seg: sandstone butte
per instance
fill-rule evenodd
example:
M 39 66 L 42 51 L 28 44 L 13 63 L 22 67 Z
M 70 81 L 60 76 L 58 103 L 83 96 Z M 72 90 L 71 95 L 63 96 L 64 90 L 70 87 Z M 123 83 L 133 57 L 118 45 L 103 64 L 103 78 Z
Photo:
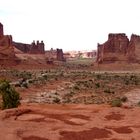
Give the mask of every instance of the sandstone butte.
M 41 42 L 37 41 L 36 44 L 34 40 L 33 43 L 29 44 L 21 43 L 14 42 L 11 35 L 4 35 L 4 31 L 3 24 L 0 23 L 0 65 L 1 67 L 6 66 L 11 66 L 16 65 L 21 63 L 21 60 L 19 56 L 18 58 L 16 54 L 20 52 L 22 54 L 44 54 L 45 56 L 45 51 L 44 46 L 45 46 L 42 40 Z
M 101 44 L 98 44 L 97 49 L 97 62 L 98 64 L 105 63 L 124 62 L 136 63 L 140 63 L 140 54 L 139 56 L 140 50 L 140 36 L 133 34 L 131 36 L 130 41 L 128 38 L 124 33 L 119 33 L 117 34 L 110 34 L 108 35 L 108 39 L 105 43 Z M 3 26 L 0 22 L 0 65 L 12 64 L 11 65 L 17 64 L 21 61 L 16 57 L 15 52 L 15 48 L 19 50 L 23 53 L 26 54 L 45 54 L 45 45 L 43 41 L 39 42 L 38 40 L 37 42 L 33 41 L 33 43 L 29 44 L 14 42 L 11 35 L 4 35 L 4 31 Z M 61 49 L 57 49 L 56 52 L 56 59 L 60 61 L 64 61 L 63 50 Z
M 44 55 L 44 60 L 46 56 L 47 59 L 47 57 L 45 49 L 45 45 L 43 41 L 39 42 L 37 39 L 36 43 L 34 40 L 31 44 L 21 43 L 13 41 L 12 36 L 10 35 L 4 35 L 4 28 L 2 23 L 0 23 L 0 66 L 4 66 L 8 65 L 7 66 L 20 64 L 21 61 L 19 56 L 18 59 L 16 54 L 24 54 L 28 55 L 32 54 L 34 55 L 39 54 Z M 64 61 L 63 50 L 61 49 L 56 49 L 56 54 L 55 52 L 56 58 L 56 60 L 60 61 Z
M 97 63 L 101 64 L 101 63 L 105 64 L 105 63 L 120 62 L 140 63 L 140 36 L 133 34 L 131 36 L 130 41 L 128 38 L 125 33 L 120 33 L 118 34 L 110 34 L 108 35 L 108 39 L 105 43 L 101 44 L 98 44 L 97 49 Z

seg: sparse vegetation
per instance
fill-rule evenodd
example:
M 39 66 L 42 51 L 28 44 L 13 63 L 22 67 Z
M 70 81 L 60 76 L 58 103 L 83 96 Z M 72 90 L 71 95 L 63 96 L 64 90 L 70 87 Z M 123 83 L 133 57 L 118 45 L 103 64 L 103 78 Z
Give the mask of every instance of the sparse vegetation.
M 129 99 L 125 96 L 123 96 L 122 98 L 121 96 L 121 101 L 124 102 L 125 102 Z
M 117 98 L 111 101 L 111 106 L 114 107 L 121 107 L 122 106 L 122 102 L 121 99 Z
M 58 104 L 59 102 L 60 104 L 60 99 L 58 97 L 54 97 L 53 102 Z
M 123 102 L 127 101 L 127 97 L 125 97 L 124 93 L 130 90 L 135 88 L 139 88 L 140 84 L 140 75 L 137 73 L 123 73 L 95 72 L 84 69 L 75 70 L 71 69 L 67 71 L 66 70 L 62 68 L 57 68 L 59 69 L 53 69 L 36 71 L 32 72 L 32 71 L 27 72 L 23 71 L 17 71 L 15 70 L 11 72 L 10 71 L 5 74 L 9 73 L 19 80 L 14 83 L 13 85 L 17 88 L 23 87 L 28 88 L 32 87 L 32 85 L 38 86 L 43 85 L 51 85 L 57 91 L 58 95 L 53 94 L 55 95 L 54 96 L 50 95 L 46 96 L 51 98 L 47 99 L 44 95 L 44 100 L 48 103 L 56 102 L 60 103 L 53 97 L 58 97 L 60 101 L 61 102 L 76 103 L 83 103 L 87 104 L 92 103 L 109 103 L 118 97 L 120 98 L 122 102 Z M 25 82 L 21 83 L 19 79 L 19 78 L 23 78 L 24 76 Z M 68 83 L 65 85 L 61 85 L 61 81 L 65 81 Z M 78 65 L 78 66 L 82 67 L 82 64 Z M 60 93 L 62 92 L 63 93 L 59 95 L 59 91 Z M 48 93 L 45 94 L 49 94 L 49 91 Z M 56 87 L 59 86 L 59 88 Z M 54 85 L 52 84 L 55 83 Z
M 98 88 L 100 88 L 100 83 L 98 81 L 96 84 L 95 82 L 95 87 Z
M 15 91 L 15 89 L 10 85 L 8 81 L 4 80 L 3 80 L 1 81 L 0 82 L 0 92 L 2 96 L 2 109 L 6 109 L 11 108 L 18 107 L 19 104 L 20 106 L 20 100 L 19 93 Z

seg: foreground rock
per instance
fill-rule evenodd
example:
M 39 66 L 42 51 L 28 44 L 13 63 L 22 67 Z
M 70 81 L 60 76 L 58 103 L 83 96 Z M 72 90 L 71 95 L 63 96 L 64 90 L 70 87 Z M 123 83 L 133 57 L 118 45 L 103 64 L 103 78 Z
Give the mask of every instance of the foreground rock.
M 37 104 L 28 104 L 28 106 L 21 106 L 21 108 L 2 111 L 0 112 L 0 116 L 9 116 L 3 118 L 5 119 L 0 120 L 0 138 L 4 140 L 88 140 L 102 139 L 109 140 L 139 140 L 140 134 L 140 108 L 128 108 L 130 109 L 122 108 L 112 108 L 107 105 L 67 105 L 57 105 Z

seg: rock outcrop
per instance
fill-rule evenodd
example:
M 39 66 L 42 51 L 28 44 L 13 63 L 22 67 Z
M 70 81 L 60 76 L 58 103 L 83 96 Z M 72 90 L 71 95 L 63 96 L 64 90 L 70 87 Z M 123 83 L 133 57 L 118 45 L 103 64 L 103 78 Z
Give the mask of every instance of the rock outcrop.
M 58 49 L 56 50 L 57 54 L 57 60 L 60 61 L 65 61 L 63 54 L 63 50 L 62 49 Z
M 3 30 L 3 26 L 0 22 L 0 36 L 3 36 L 4 34 Z
M 28 53 L 31 47 L 31 46 L 32 45 L 23 43 L 13 42 L 13 46 L 17 49 L 21 51 L 23 53 Z
M 53 60 L 51 61 L 56 60 L 61 61 L 65 61 L 64 54 L 62 49 L 57 49 L 59 48 L 55 49 L 51 48 L 50 50 L 45 52 L 45 55 L 48 60 Z
M 45 46 L 42 40 L 41 42 L 37 41 L 36 44 L 34 40 L 33 43 L 32 42 L 31 47 L 29 51 L 30 54 L 45 54 L 45 51 L 44 46 Z
M 12 65 L 17 63 L 18 61 L 16 57 L 14 52 L 14 48 L 12 44 L 12 36 L 10 35 L 4 35 L 3 32 L 3 26 L 0 22 L 0 64 L 1 66 L 6 65 Z
M 130 40 L 127 52 L 128 60 L 131 61 L 135 62 L 140 63 L 140 36 L 132 34 Z
M 14 46 L 18 49 L 24 53 L 33 54 L 45 54 L 45 47 L 44 49 L 45 46 L 42 40 L 41 42 L 37 41 L 36 44 L 34 40 L 31 44 L 20 43 L 14 42 L 13 43 Z
M 120 34 L 110 34 L 108 35 L 108 39 L 105 43 L 101 44 L 98 44 L 97 53 L 97 62 L 100 63 L 110 63 L 118 61 L 133 62 L 139 62 L 140 60 L 139 51 L 140 53 L 140 36 L 139 36 L 132 34 L 131 37 L 130 42 L 127 36 L 123 33 Z

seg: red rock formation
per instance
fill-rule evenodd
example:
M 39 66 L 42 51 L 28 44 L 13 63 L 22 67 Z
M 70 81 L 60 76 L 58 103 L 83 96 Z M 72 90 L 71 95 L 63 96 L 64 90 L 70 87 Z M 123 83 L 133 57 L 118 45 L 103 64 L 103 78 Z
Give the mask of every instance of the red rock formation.
M 14 49 L 14 48 L 12 44 L 12 36 L 10 35 L 3 35 L 3 26 L 0 22 L 0 63 L 1 67 L 3 65 L 9 65 L 16 64 L 18 60 L 17 59 L 15 56 Z
M 129 61 L 134 62 L 138 62 L 139 64 L 140 60 L 140 36 L 132 34 L 130 40 L 128 47 L 127 54 Z
M 118 61 L 122 61 L 135 62 L 139 60 L 140 60 L 140 55 L 139 57 L 140 51 L 140 36 L 134 35 L 132 34 L 130 41 L 129 40 L 125 34 L 109 34 L 108 39 L 104 44 L 98 44 L 97 53 L 97 62 L 100 63 L 108 63 Z
M 13 46 L 17 49 L 24 53 L 28 53 L 31 47 L 31 44 L 27 44 L 23 43 L 13 42 Z
M 57 60 L 60 61 L 65 61 L 63 54 L 63 50 L 61 49 L 57 49 Z
M 45 51 L 45 55 L 48 60 L 57 60 L 57 50 L 52 48 L 49 50 Z
M 51 48 L 51 50 L 45 52 L 45 55 L 48 60 L 52 60 L 65 61 L 64 54 L 62 49 L 55 49 Z
M 0 55 L 2 56 L 6 55 L 5 56 L 9 57 L 13 57 L 15 54 L 14 53 L 14 49 L 12 45 L 12 36 L 10 35 L 3 35 L 5 36 L 1 36 L 0 39 Z
M 0 36 L 3 36 L 4 35 L 3 30 L 3 26 L 0 22 Z
M 45 51 L 44 46 L 45 46 L 43 42 L 42 40 L 40 44 L 38 40 L 36 44 L 34 40 L 29 51 L 30 54 L 45 54 Z
M 13 45 L 18 49 L 24 53 L 35 54 L 45 54 L 45 50 L 44 46 L 45 46 L 42 40 L 39 44 L 39 41 L 36 42 L 36 44 L 34 40 L 32 43 L 33 44 L 29 44 L 21 43 L 13 42 Z

